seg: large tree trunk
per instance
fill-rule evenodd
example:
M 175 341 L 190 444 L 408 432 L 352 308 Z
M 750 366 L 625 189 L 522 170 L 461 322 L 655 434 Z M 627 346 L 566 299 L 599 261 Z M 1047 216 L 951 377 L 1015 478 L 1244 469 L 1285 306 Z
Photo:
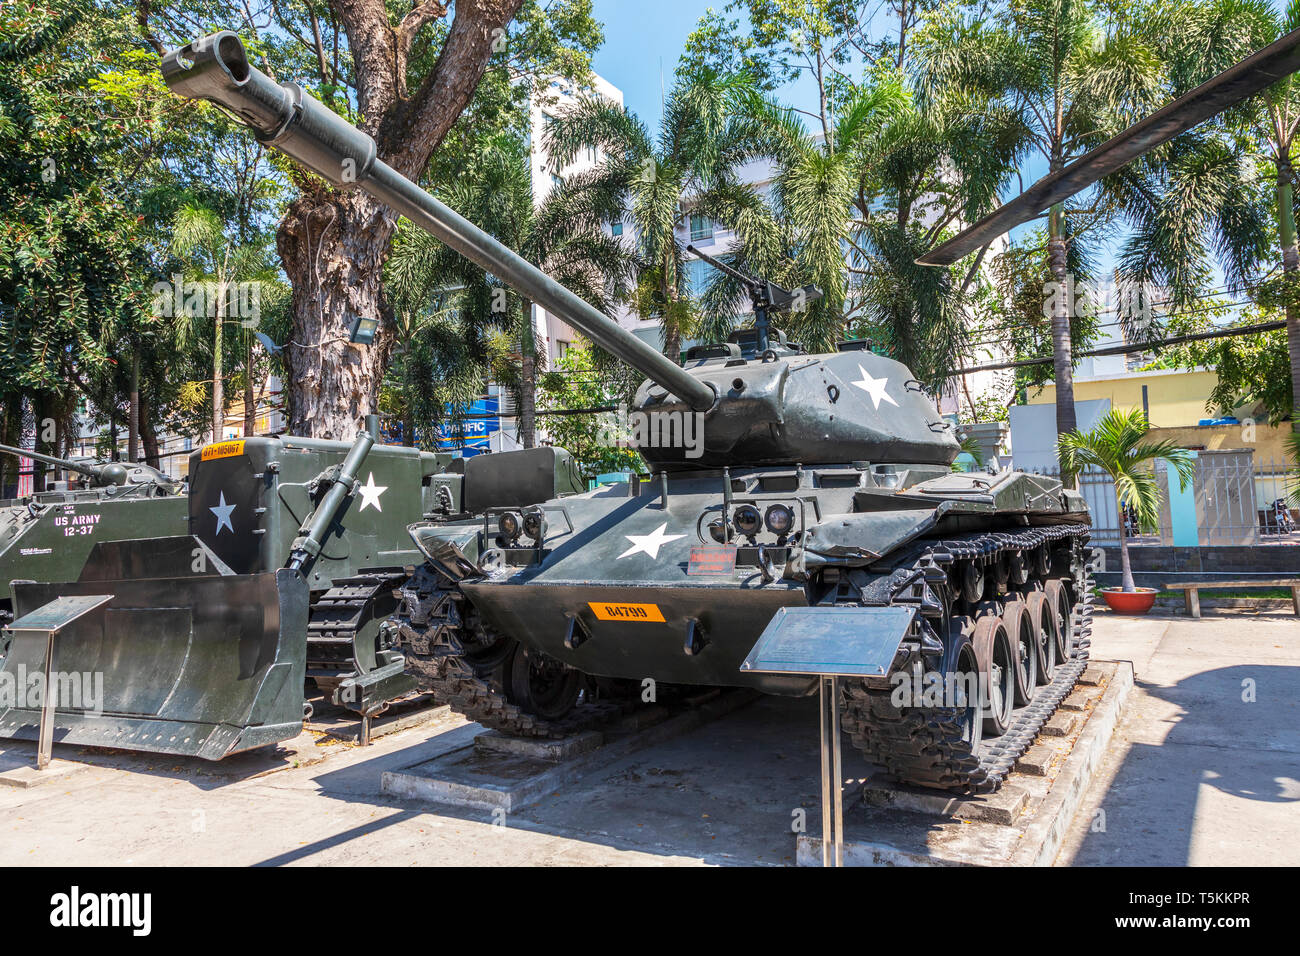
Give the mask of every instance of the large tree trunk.
M 1048 259 L 1050 271 L 1059 293 L 1053 297 L 1053 313 L 1051 319 L 1054 373 L 1056 392 L 1056 420 L 1058 437 L 1077 429 L 1073 383 L 1073 367 L 1070 310 L 1069 306 L 1071 298 L 1067 293 L 1067 283 L 1072 280 L 1068 273 L 1066 243 L 1064 236 L 1064 209 L 1059 204 L 1051 209 L 1049 221 Z M 1062 477 L 1068 487 L 1075 487 L 1074 478 L 1063 473 Z
M 1297 249 L 1296 229 L 1293 201 L 1292 167 L 1279 164 L 1277 193 L 1279 232 L 1282 249 L 1283 267 L 1288 280 L 1285 314 L 1290 367 L 1293 405 L 1292 414 L 1292 428 L 1300 432 L 1300 307 L 1295 300 L 1300 291 L 1296 287 L 1300 282 L 1300 253 Z
M 292 287 L 293 340 L 286 350 L 289 433 L 297 435 L 350 440 L 362 426 L 364 416 L 376 408 L 379 386 L 393 348 L 393 325 L 379 283 L 395 226 L 394 214 L 359 192 L 335 192 L 317 183 L 308 186 L 288 210 L 277 234 L 277 247 Z M 445 5 L 432 0 L 416 5 L 394 29 L 382 0 L 335 0 L 354 59 L 363 129 L 376 138 L 379 157 L 400 173 L 418 182 L 433 152 L 470 101 L 487 64 L 494 41 L 519 8 L 523 0 L 460 0 L 438 61 L 417 92 L 406 96 L 406 56 L 418 29 L 445 13 Z M 347 340 L 352 321 L 357 315 L 382 319 L 373 346 L 357 346 Z

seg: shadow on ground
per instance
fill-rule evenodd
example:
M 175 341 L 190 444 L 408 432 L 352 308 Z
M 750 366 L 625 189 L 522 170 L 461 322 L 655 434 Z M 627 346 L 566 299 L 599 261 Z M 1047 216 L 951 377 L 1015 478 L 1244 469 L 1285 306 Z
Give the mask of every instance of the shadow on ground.
M 1247 864 L 1267 850 L 1275 855 L 1278 841 L 1293 841 L 1300 798 L 1300 676 L 1299 667 L 1258 664 L 1209 669 L 1168 685 L 1140 680 L 1136 685 L 1151 697 L 1135 705 L 1147 711 L 1072 863 L 1076 865 L 1130 865 Z M 1214 826 L 1204 823 L 1212 814 Z

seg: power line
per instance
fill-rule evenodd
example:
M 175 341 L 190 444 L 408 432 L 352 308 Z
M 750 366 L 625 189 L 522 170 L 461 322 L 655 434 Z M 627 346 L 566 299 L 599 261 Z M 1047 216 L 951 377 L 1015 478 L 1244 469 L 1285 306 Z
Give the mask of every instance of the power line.
M 1235 328 L 1215 330 L 1211 332 L 1193 333 L 1142 343 L 1132 343 L 1075 353 L 1075 357 L 1096 357 L 1144 352 L 1148 349 L 1191 342 L 1238 336 L 1280 330 L 1286 327 L 1286 321 L 1276 321 Z M 978 372 L 1003 370 L 1049 364 L 1054 362 L 1052 355 L 1041 358 L 1019 360 L 955 369 L 953 375 L 964 375 Z

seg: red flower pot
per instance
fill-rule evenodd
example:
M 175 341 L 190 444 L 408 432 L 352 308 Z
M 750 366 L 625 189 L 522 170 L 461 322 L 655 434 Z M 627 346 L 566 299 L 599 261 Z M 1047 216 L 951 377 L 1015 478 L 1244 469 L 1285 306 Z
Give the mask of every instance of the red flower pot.
M 1157 589 L 1138 587 L 1135 592 L 1125 592 L 1120 588 L 1102 588 L 1102 594 L 1110 609 L 1121 614 L 1143 615 L 1147 613 L 1152 608 L 1157 593 Z

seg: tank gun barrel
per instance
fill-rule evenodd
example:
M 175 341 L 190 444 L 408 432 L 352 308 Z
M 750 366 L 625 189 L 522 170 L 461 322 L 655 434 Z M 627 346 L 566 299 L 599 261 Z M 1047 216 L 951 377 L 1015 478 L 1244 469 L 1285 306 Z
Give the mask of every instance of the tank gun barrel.
M 25 457 L 66 470 L 73 471 L 91 478 L 111 484 L 123 484 L 126 480 L 126 471 L 120 468 L 111 473 L 104 464 L 89 464 L 63 459 L 26 449 L 0 444 L 0 451 L 18 456 Z M 119 476 L 122 480 L 116 480 Z
M 208 100 L 224 108 L 253 130 L 260 142 L 276 148 L 340 189 L 360 188 L 559 317 L 699 411 L 710 409 L 717 399 L 714 389 L 614 322 L 527 261 L 377 158 L 375 141 L 324 106 L 295 84 L 280 84 L 249 64 L 240 38 L 231 31 L 224 31 L 196 40 L 168 54 L 161 63 L 164 80 L 174 93 L 188 98 Z

